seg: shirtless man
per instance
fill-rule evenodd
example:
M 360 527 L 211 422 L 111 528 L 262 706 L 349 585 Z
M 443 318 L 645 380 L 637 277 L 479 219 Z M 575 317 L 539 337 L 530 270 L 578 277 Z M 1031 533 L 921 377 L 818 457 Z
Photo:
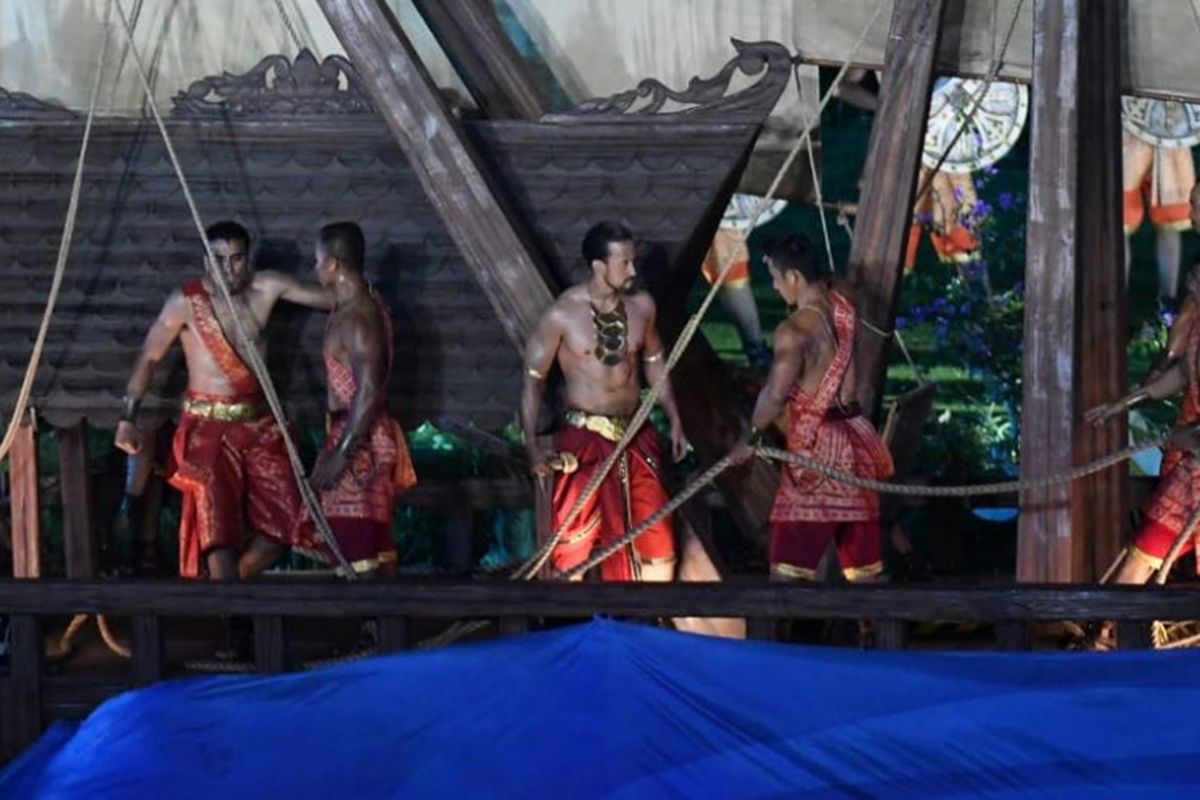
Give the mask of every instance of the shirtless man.
M 311 530 L 297 525 L 301 500 L 279 430 L 266 405 L 260 385 L 247 365 L 235 332 L 233 314 L 237 315 L 265 361 L 264 327 L 277 300 L 283 299 L 313 308 L 328 309 L 333 303 L 328 291 L 277 272 L 254 272 L 249 261 L 250 238 L 243 226 L 224 220 L 209 227 L 205 233 L 217 263 L 206 262 L 207 276 L 190 281 L 170 295 L 148 333 L 129 379 L 115 445 L 131 455 L 140 452 L 143 434 L 136 426 L 139 407 L 156 368 L 177 338 L 181 341 L 188 373 L 187 392 L 172 447 L 176 469 L 169 480 L 183 495 L 180 529 L 180 576 L 194 578 L 206 571 L 214 581 L 253 577 L 273 563 L 287 546 L 298 545 L 315 550 Z M 231 310 L 211 277 L 218 269 L 228 284 L 234 303 Z M 243 519 L 248 520 L 251 531 L 243 531 Z
M 613 450 L 639 404 L 639 361 L 644 367 L 648 381 L 656 382 L 664 370 L 664 347 L 655 326 L 656 306 L 649 294 L 632 289 L 636 275 L 634 241 L 629 229 L 611 221 L 592 226 L 583 239 L 582 252 L 592 277 L 564 291 L 544 314 L 526 347 L 521 416 L 527 450 L 535 474 L 548 476 L 553 455 L 537 442 L 537 424 L 547 376 L 556 362 L 563 372 L 568 408 L 554 445 L 559 453 L 573 453 L 580 465 L 574 473 L 558 475 L 552 495 L 552 529 L 558 529 L 587 482 Z M 560 572 L 582 564 L 596 547 L 606 546 L 668 501 L 660 475 L 663 463 L 656 432 L 648 425 L 642 428 L 553 550 L 551 560 Z M 676 552 L 672 522 L 666 518 L 600 565 L 603 580 L 670 581 L 673 577 Z M 687 445 L 669 383 L 658 399 L 670 422 L 673 460 L 683 459 Z
M 758 435 L 786 413 L 785 431 L 788 451 L 804 454 L 857 477 L 886 480 L 893 472 L 890 455 L 856 401 L 855 343 L 858 317 L 849 300 L 832 286 L 832 275 L 804 236 L 789 235 L 764 247 L 765 258 L 775 289 L 793 311 L 775 332 L 775 358 L 766 384 L 759 396 L 751 420 L 751 432 L 735 451 L 738 464 L 750 459 Z M 873 581 L 882 571 L 878 495 L 795 466 L 785 466 L 771 514 L 770 565 L 772 580 L 815 580 L 818 563 L 830 539 L 835 539 L 844 576 L 851 582 Z
M 324 359 L 327 371 L 329 426 L 325 444 L 312 472 L 311 484 L 319 491 L 323 510 L 343 555 L 357 573 L 393 575 L 397 556 L 391 533 L 395 493 L 412 487 L 417 481 L 403 432 L 397 421 L 388 413 L 386 391 L 392 360 L 392 338 L 390 316 L 386 305 L 372 290 L 362 273 L 366 245 L 360 227 L 352 222 L 340 222 L 322 227 L 315 252 L 315 270 L 320 284 L 331 292 L 335 303 L 325 330 Z

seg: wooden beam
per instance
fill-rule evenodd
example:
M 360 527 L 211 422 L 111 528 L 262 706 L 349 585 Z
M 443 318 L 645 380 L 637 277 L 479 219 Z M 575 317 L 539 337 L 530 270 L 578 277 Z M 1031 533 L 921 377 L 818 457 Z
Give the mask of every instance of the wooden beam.
M 1036 0 L 1030 150 L 1026 272 L 1021 460 L 1023 475 L 1049 475 L 1069 469 L 1077 461 L 1119 449 L 1125 442 L 1125 426 L 1118 422 L 1101 431 L 1085 430 L 1081 415 L 1086 406 L 1111 401 L 1123 393 L 1125 367 L 1124 274 L 1122 261 L 1120 111 L 1119 51 L 1122 10 L 1119 3 L 1085 3 L 1074 0 Z M 1107 567 L 1124 535 L 1127 504 L 1127 472 L 1123 464 L 1089 480 L 1022 494 L 1018 536 L 1017 580 L 1028 582 L 1089 580 Z
M 59 467 L 66 574 L 69 579 L 87 579 L 97 576 L 98 566 L 96 540 L 91 523 L 92 506 L 87 455 L 87 423 L 82 421 L 73 426 L 56 429 L 59 458 Z
M 1127 9 L 1123 0 L 1097 4 L 1085 3 L 1081 22 L 1079 111 L 1080 115 L 1078 209 L 1077 264 L 1081 305 L 1080 381 L 1080 411 L 1125 395 L 1127 384 L 1128 306 L 1124 263 L 1121 98 L 1121 65 L 1122 33 Z M 1129 466 L 1122 463 L 1079 482 L 1085 514 L 1072 519 L 1072 580 L 1099 580 L 1126 542 L 1130 505 Z M 1121 449 L 1128 443 L 1127 420 L 1123 415 L 1099 429 L 1076 424 L 1075 463 L 1082 463 Z
M 879 106 L 872 127 L 857 218 L 849 260 L 849 275 L 856 288 L 855 302 L 863 321 L 885 331 L 892 331 L 899 297 L 903 251 L 910 224 L 933 79 L 933 68 L 940 38 L 944 0 L 895 0 L 879 94 Z M 878 411 L 886 370 L 887 340 L 861 326 L 856 349 L 860 403 L 873 415 Z
M 415 5 L 485 116 L 495 119 L 537 119 L 551 109 L 548 99 L 534 80 L 529 66 L 504 30 L 490 0 L 413 0 Z
M 923 621 L 945 619 L 968 621 L 1094 619 L 1133 620 L 1164 619 L 1200 619 L 1200 593 L 1186 587 L 1045 585 L 990 587 L 855 585 L 833 587 L 756 581 L 743 583 L 679 582 L 656 584 L 529 582 L 498 580 L 401 582 L 389 581 L 188 582 L 173 580 L 124 581 L 71 581 L 46 579 L 39 581 L 0 581 L 0 613 L 19 615 L 68 615 L 75 612 L 104 613 L 117 618 L 145 614 L 194 617 L 236 616 L 369 617 L 494 618 L 501 613 L 511 616 L 587 617 L 600 613 L 644 618 L 666 616 L 744 617 L 752 619 L 825 618 Z
M 10 453 L 11 533 L 13 553 L 13 576 L 19 578 L 37 578 L 41 576 L 37 440 L 35 427 L 31 420 L 19 425 Z
M 336 35 L 350 57 L 374 103 L 398 141 L 422 187 L 514 343 L 521 347 L 545 308 L 552 302 L 549 276 L 533 256 L 528 237 L 519 231 L 475 150 L 452 115 L 391 11 L 383 0 L 318 0 Z

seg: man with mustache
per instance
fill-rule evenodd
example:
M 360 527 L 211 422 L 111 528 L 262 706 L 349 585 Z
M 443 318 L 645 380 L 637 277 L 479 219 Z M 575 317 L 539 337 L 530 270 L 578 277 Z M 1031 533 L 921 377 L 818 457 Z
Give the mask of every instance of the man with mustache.
M 173 443 L 174 470 L 169 482 L 183 494 L 180 528 L 180 576 L 228 580 L 252 577 L 271 565 L 290 546 L 318 549 L 311 526 L 300 526 L 297 515 L 301 502 L 295 476 L 289 465 L 280 429 L 270 414 L 260 384 L 250 369 L 234 327 L 235 314 L 265 361 L 264 330 L 276 301 L 282 299 L 313 308 L 329 309 L 333 299 L 326 290 L 279 272 L 253 270 L 250 261 L 250 236 L 237 222 L 223 221 L 211 225 L 205 233 L 216 262 L 205 261 L 207 274 L 171 293 L 147 335 L 128 382 L 114 444 L 131 455 L 140 452 L 143 434 L 137 428 L 138 411 L 156 367 L 178 338 L 182 344 L 188 375 L 187 391 Z M 232 309 L 217 288 L 214 275 L 224 277 L 233 300 Z
M 556 362 L 565 377 L 566 412 L 554 441 L 557 452 L 574 454 L 579 464 L 577 471 L 557 476 L 552 494 L 552 529 L 558 530 L 587 483 L 616 446 L 639 404 L 641 366 L 652 384 L 664 373 L 665 349 L 655 326 L 656 306 L 649 294 L 635 290 L 635 246 L 631 232 L 621 224 L 603 221 L 587 231 L 582 244 L 583 257 L 590 270 L 590 278 L 564 291 L 543 315 L 526 348 L 521 420 L 527 449 L 534 474 L 549 477 L 554 454 L 542 447 L 536 436 L 547 376 Z M 555 546 L 550 558 L 557 569 L 564 572 L 584 562 L 595 548 L 609 544 L 665 504 L 668 498 L 659 473 L 664 466 L 657 434 L 649 425 L 643 427 Z M 600 565 L 603 580 L 671 581 L 675 563 L 674 533 L 670 519 L 664 519 Z M 687 445 L 669 383 L 658 399 L 670 423 L 673 460 L 683 459 Z

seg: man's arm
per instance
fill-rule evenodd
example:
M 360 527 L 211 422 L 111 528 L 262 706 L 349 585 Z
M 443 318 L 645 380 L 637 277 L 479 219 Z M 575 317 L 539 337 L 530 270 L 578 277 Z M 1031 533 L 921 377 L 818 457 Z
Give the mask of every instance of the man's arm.
M 141 401 L 149 387 L 155 369 L 180 334 L 187 320 L 188 308 L 186 299 L 181 291 L 175 291 L 168 298 L 158 316 L 148 332 L 127 383 L 122 418 L 118 425 L 115 442 L 117 447 L 130 454 L 136 454 L 141 449 L 141 437 L 136 425 L 137 414 Z
M 652 386 L 658 383 L 665 372 L 667 353 L 656 326 L 656 306 L 652 298 L 647 295 L 645 301 L 647 308 L 647 321 L 642 356 L 647 380 Z M 666 414 L 670 424 L 673 461 L 679 462 L 686 456 L 687 444 L 683 431 L 681 419 L 674 399 L 670 379 L 665 380 L 657 402 Z
M 1143 381 L 1128 394 L 1114 402 L 1095 407 L 1085 412 L 1085 420 L 1092 425 L 1101 425 L 1109 419 L 1129 409 L 1147 399 L 1164 399 L 1184 390 L 1188 384 L 1190 367 L 1185 360 L 1187 340 L 1191 327 L 1195 322 L 1196 307 L 1189 299 L 1169 332 L 1167 353 L 1149 369 Z
M 761 433 L 770 427 L 784 410 L 792 388 L 803 370 L 806 339 L 803 333 L 786 321 L 777 328 L 774 339 L 775 353 L 767 380 L 757 399 L 751 418 L 751 429 L 734 450 L 734 463 L 743 463 L 753 456 L 755 444 Z
M 334 304 L 333 293 L 315 283 L 305 282 L 285 273 L 274 271 L 262 271 L 255 275 L 261 286 L 272 292 L 274 296 L 306 307 L 323 310 L 331 309 Z
M 550 455 L 541 448 L 537 440 L 537 429 L 544 393 L 546 380 L 553 365 L 562 339 L 562 327 L 555 308 L 553 306 L 541 316 L 536 329 L 526 344 L 523 365 L 524 370 L 521 403 L 521 422 L 526 448 L 533 471 L 540 475 L 548 475 L 550 470 L 546 463 Z
M 355 379 L 356 391 L 348 412 L 347 422 L 338 441 L 332 449 L 323 450 L 313 470 L 311 482 L 314 487 L 321 489 L 330 487 L 347 467 L 351 455 L 386 403 L 386 343 L 384 339 L 384 328 L 376 312 L 357 314 L 344 319 L 343 337 L 348 361 Z

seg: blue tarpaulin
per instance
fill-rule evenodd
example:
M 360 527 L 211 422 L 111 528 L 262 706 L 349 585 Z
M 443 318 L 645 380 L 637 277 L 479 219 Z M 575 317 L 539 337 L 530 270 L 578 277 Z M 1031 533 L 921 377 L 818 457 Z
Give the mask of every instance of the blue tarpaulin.
M 601 620 L 538 634 L 348 663 L 317 671 L 269 677 L 214 677 L 167 682 L 112 698 L 76 727 L 60 723 L 0 776 L 0 798 L 113 798 L 604 797 L 608 798 L 875 797 L 1108 798 L 1200 796 L 1200 651 L 1089 654 L 876 652 L 720 640 Z

